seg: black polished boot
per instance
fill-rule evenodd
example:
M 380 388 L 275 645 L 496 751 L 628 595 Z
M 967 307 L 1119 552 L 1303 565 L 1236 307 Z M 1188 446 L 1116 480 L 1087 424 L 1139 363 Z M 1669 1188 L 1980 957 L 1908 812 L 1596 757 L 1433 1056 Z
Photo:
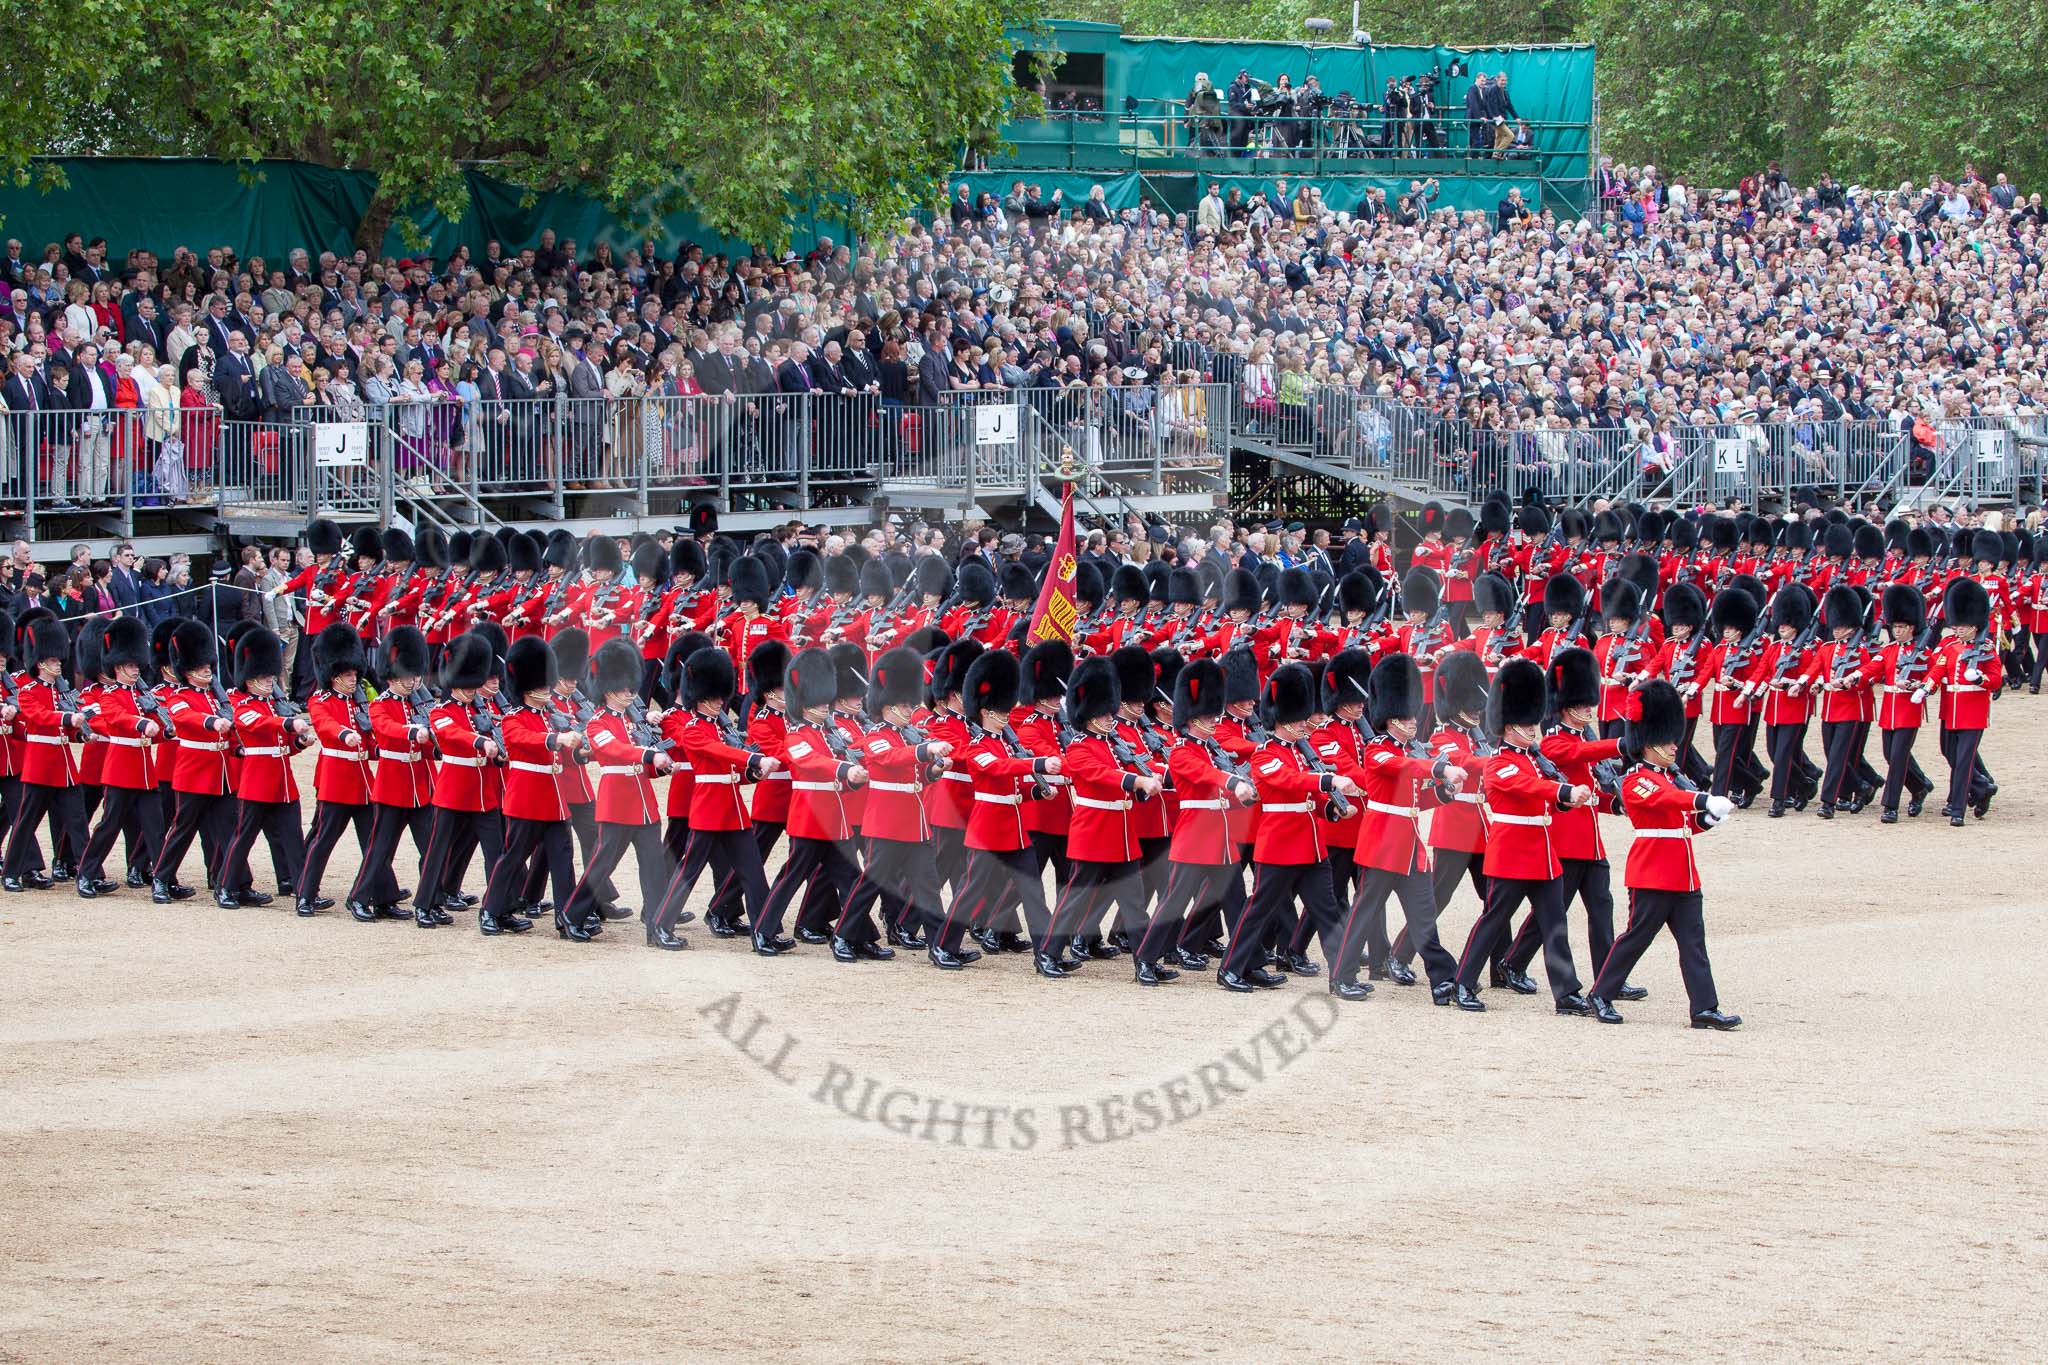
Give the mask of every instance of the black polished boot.
M 666 951 L 678 951 L 688 948 L 687 940 L 654 923 L 650 922 L 645 925 L 645 940 L 647 946 Z

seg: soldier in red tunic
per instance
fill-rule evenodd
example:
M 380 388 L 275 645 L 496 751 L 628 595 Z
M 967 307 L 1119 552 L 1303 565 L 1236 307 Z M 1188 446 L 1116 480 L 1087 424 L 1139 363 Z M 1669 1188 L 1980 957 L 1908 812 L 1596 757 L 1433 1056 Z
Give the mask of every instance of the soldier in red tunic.
M 562 914 L 574 924 L 588 920 L 597 909 L 597 882 L 616 868 L 629 850 L 635 856 L 643 905 L 657 905 L 666 891 L 669 873 L 660 838 L 660 806 L 653 789 L 653 778 L 667 771 L 671 760 L 657 729 L 639 713 L 640 655 L 631 641 L 617 635 L 598 648 L 592 659 L 592 683 L 603 705 L 583 727 L 598 766 L 596 813 L 598 832 L 596 846 Z M 652 929 L 651 916 L 646 919 L 649 945 L 665 948 L 682 944 L 661 942 Z
M 54 849 L 85 849 L 87 840 L 77 783 L 77 766 L 69 748 L 72 739 L 88 732 L 96 709 L 72 702 L 62 674 L 72 651 L 69 633 L 51 614 L 25 613 L 29 643 L 24 653 L 29 669 L 16 684 L 15 699 L 26 742 L 21 799 L 9 832 L 0 883 L 9 892 L 49 888 L 53 879 L 35 870 L 30 857 L 35 848 L 34 829 L 47 815 Z
M 540 638 L 531 637 L 511 642 L 504 662 L 512 691 L 519 701 L 499 722 L 507 758 L 504 801 L 505 846 L 478 910 L 480 932 L 487 936 L 530 930 L 531 922 L 513 911 L 527 881 L 529 866 L 537 859 L 546 866 L 555 891 L 556 929 L 562 937 L 588 942 L 595 917 L 570 922 L 562 913 L 573 889 L 574 865 L 566 808 L 555 771 L 563 755 L 584 742 L 552 704 L 556 676 L 553 650 Z
M 1225 681 L 1222 666 L 1213 660 L 1196 660 L 1185 665 L 1175 677 L 1172 722 L 1178 738 L 1167 764 L 1177 799 L 1177 811 L 1169 850 L 1167 883 L 1144 934 L 1134 948 L 1136 979 L 1143 986 L 1171 978 L 1171 970 L 1162 964 L 1166 957 L 1191 970 L 1205 970 L 1211 963 L 1186 936 L 1195 921 L 1219 912 L 1233 882 L 1241 889 L 1239 850 L 1230 832 L 1229 812 L 1251 806 L 1258 795 L 1247 768 L 1217 743 L 1216 728 L 1225 708 Z
M 1041 975 L 1058 978 L 1072 971 L 1080 959 L 1098 955 L 1089 940 L 1106 909 L 1116 907 L 1119 928 L 1143 929 L 1143 884 L 1137 868 L 1140 851 L 1132 810 L 1134 803 L 1157 799 L 1163 778 L 1146 773 L 1139 759 L 1115 733 L 1120 693 L 1115 665 L 1108 658 L 1091 658 L 1078 663 L 1066 689 L 1063 736 L 1058 754 L 1072 786 L 1072 813 L 1066 846 L 1071 876 L 1061 891 L 1048 931 L 1050 940 L 1036 944 L 1036 965 Z M 1071 945 L 1077 960 L 1061 959 L 1060 949 Z M 1115 955 L 1105 944 L 1102 956 Z
M 1660 929 L 1668 924 L 1679 947 L 1681 974 L 1687 991 L 1693 1027 L 1726 1030 L 1740 1026 L 1740 1016 L 1721 1012 L 1706 949 L 1699 875 L 1691 844 L 1695 834 L 1724 820 L 1734 807 L 1729 798 L 1700 792 L 1675 769 L 1676 749 L 1684 728 L 1684 704 L 1667 682 L 1647 684 L 1639 696 L 1639 715 L 1627 725 L 1623 751 L 1634 763 L 1620 777 L 1621 805 L 1635 833 L 1624 873 L 1630 904 L 1629 921 L 1600 968 L 1586 1003 L 1602 1023 L 1623 1022 L 1611 1002 Z
M 1019 658 L 1005 650 L 976 652 L 960 685 L 963 742 L 955 767 L 970 773 L 971 791 L 965 836 L 967 867 L 939 933 L 938 945 L 957 953 L 962 933 L 972 930 L 986 952 L 1023 951 L 1029 946 L 1012 931 L 996 927 L 1019 909 L 1032 942 L 1048 940 L 1051 916 L 1043 889 L 1043 871 L 1032 851 L 1023 811 L 1029 802 L 1049 798 L 1052 788 L 1043 780 L 1061 774 L 1061 759 L 1031 754 L 1011 727 L 1010 718 L 1023 679 Z
M 790 850 L 761 910 L 761 927 L 772 938 L 780 936 L 784 913 L 799 890 L 823 882 L 825 901 L 844 906 L 858 873 L 850 854 L 854 829 L 848 817 L 846 794 L 867 782 L 867 772 L 854 745 L 836 725 L 831 711 L 837 696 L 838 666 L 827 649 L 811 648 L 800 652 L 782 671 L 782 689 L 789 714 L 783 738 L 783 751 L 791 777 L 787 824 Z M 894 951 L 877 943 L 857 945 L 832 940 L 833 955 L 842 961 L 891 959 Z M 795 937 L 804 942 L 820 942 L 830 937 L 799 923 Z
M 432 817 L 413 907 L 413 919 L 424 928 L 453 924 L 449 910 L 462 908 L 459 874 L 480 841 L 486 839 L 486 875 L 502 854 L 502 829 L 496 807 L 504 751 L 496 736 L 497 717 L 480 699 L 480 690 L 498 674 L 499 661 L 491 640 L 479 630 L 457 637 L 445 653 L 440 673 L 444 697 L 428 714 L 438 760 L 432 784 Z
M 77 893 L 89 899 L 115 886 L 103 878 L 104 863 L 117 837 L 128 835 L 132 867 L 154 866 L 164 835 L 161 805 L 156 796 L 155 742 L 163 736 L 165 723 L 154 695 L 143 686 L 143 672 L 149 662 L 148 630 L 134 617 L 117 617 L 103 623 L 102 666 L 113 681 L 100 695 L 100 713 L 93 730 L 106 737 L 107 752 L 100 771 L 103 794 L 99 820 L 84 848 L 78 871 Z
M 282 695 L 283 643 L 275 634 L 259 626 L 245 634 L 235 645 L 236 690 L 228 696 L 241 763 L 235 781 L 238 820 L 221 858 L 222 875 L 214 897 L 221 908 L 271 904 L 272 896 L 255 891 L 248 877 L 248 858 L 259 834 L 267 841 L 283 885 L 295 886 L 301 877 L 305 855 L 298 788 L 291 759 L 314 738 L 311 724 L 299 708 Z
M 228 751 L 234 724 L 229 708 L 211 690 L 217 658 L 217 644 L 210 628 L 196 621 L 180 621 L 170 636 L 169 659 L 179 685 L 167 692 L 164 701 L 179 739 L 179 751 L 172 783 L 176 796 L 174 814 L 153 874 L 151 900 L 161 905 L 185 898 L 176 894 L 181 888 L 177 874 L 185 854 L 218 803 L 231 797 Z M 210 879 L 220 870 L 209 867 Z
M 1917 639 L 1926 626 L 1926 605 L 1920 590 L 1908 584 L 1894 583 L 1884 589 L 1882 607 L 1891 642 L 1874 653 L 1866 667 L 1878 696 L 1876 718 L 1887 768 L 1882 794 L 1881 824 L 1896 824 L 1902 788 L 1909 796 L 1908 816 L 1918 817 L 1933 786 L 1913 755 L 1913 747 L 1925 717 L 1924 685 L 1934 653 Z
M 1966 805 L 1980 821 L 1986 816 L 1997 788 L 1977 752 L 1989 719 L 1992 694 L 2001 688 L 2005 677 L 1994 638 L 1986 633 L 1991 627 L 1991 601 L 1983 585 L 1971 578 L 1958 578 L 1944 594 L 1945 618 L 1951 634 L 1941 645 L 1929 670 L 1927 686 L 1940 692 L 1941 750 L 1951 766 L 1951 781 L 1944 811 L 1953 827 L 1963 826 Z
M 927 786 L 925 797 L 927 817 L 932 827 L 939 878 L 957 893 L 964 882 L 967 861 L 966 832 L 973 804 L 974 776 L 957 760 L 939 773 L 939 780 Z M 967 671 L 984 650 L 980 642 L 965 640 L 949 644 L 934 660 L 925 698 L 931 713 L 923 728 L 932 738 L 952 744 L 956 759 L 965 753 L 969 743 L 969 725 L 962 713 L 962 695 Z
M 416 849 L 425 852 L 431 823 L 432 730 L 419 692 L 429 665 L 426 637 L 415 627 L 396 627 L 383 644 L 383 679 L 385 690 L 368 708 L 378 761 L 370 792 L 373 810 L 370 841 L 346 905 L 357 920 L 415 917 L 399 907 L 404 895 L 397 882 L 393 863 L 400 836 L 410 830 Z

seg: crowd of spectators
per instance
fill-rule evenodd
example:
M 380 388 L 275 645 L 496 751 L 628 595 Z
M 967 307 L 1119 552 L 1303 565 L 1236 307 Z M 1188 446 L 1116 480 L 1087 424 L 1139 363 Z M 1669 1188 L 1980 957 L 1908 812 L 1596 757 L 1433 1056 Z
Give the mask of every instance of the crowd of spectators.
M 2043 202 L 1975 171 L 1887 191 L 1837 185 L 1826 176 L 1800 190 L 1773 167 L 1728 191 L 1698 191 L 1657 171 L 1600 163 L 1597 214 L 1570 220 L 1512 198 L 1490 212 L 1443 210 L 1433 181 L 1334 212 L 1315 189 L 1278 180 L 1253 197 L 1210 185 L 1194 209 L 1110 208 L 1099 187 L 1077 204 L 1018 179 L 1007 195 L 961 193 L 949 210 L 853 248 L 826 238 L 808 252 L 733 259 L 693 246 L 580 244 L 544 231 L 536 243 L 426 261 L 294 250 L 281 260 L 238 257 L 229 247 L 109 256 L 106 240 L 78 234 L 31 255 L 9 240 L 0 267 L 0 339 L 9 419 L 136 405 L 142 440 L 116 457 L 108 483 L 80 437 L 69 486 L 33 472 L 56 497 L 119 494 L 123 456 L 138 478 L 176 435 L 194 472 L 229 424 L 383 410 L 416 461 L 445 470 L 481 459 L 494 479 L 540 399 L 570 413 L 560 469 L 576 488 L 619 484 L 648 462 L 691 478 L 750 456 L 742 432 L 781 420 L 756 400 L 802 393 L 870 404 L 841 428 L 845 443 L 898 439 L 899 423 L 871 416 L 1021 389 L 1100 390 L 1155 431 L 1172 413 L 1197 428 L 1189 385 L 1224 385 L 1240 424 L 1270 430 L 1317 421 L 1313 395 L 1346 395 L 1376 421 L 1396 406 L 1458 433 L 1612 431 L 1654 456 L 1660 438 L 1681 424 L 1876 421 L 1918 435 L 1943 420 L 2041 412 Z M 705 415 L 681 434 L 596 420 L 640 399 L 702 396 Z M 30 469 L 19 431 L 8 454 L 9 489 Z
M 1242 69 L 1219 91 L 1206 72 L 1198 73 L 1182 104 L 1189 144 L 1200 154 L 1240 157 L 1428 158 L 1438 156 L 1503 159 L 1533 156 L 1534 135 L 1511 101 L 1506 73 L 1473 73 L 1460 101 L 1446 98 L 1450 84 L 1443 70 L 1386 79 L 1378 98 L 1355 96 L 1345 87 L 1328 94 L 1315 74 L 1308 74 L 1298 86 L 1284 73 L 1269 83 Z

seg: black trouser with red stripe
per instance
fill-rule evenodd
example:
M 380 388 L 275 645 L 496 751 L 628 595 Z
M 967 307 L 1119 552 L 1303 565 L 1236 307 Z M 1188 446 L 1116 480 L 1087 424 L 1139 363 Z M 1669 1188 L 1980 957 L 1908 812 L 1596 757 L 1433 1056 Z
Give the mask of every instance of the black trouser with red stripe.
M 301 876 L 296 884 L 299 897 L 310 899 L 318 897 L 326 865 L 343 831 L 353 824 L 359 848 L 366 856 L 370 837 L 372 808 L 368 805 L 321 801 L 316 804 L 315 816 L 309 832 Z
M 1031 848 L 1005 851 L 965 850 L 966 864 L 957 889 L 933 944 L 950 952 L 957 951 L 967 932 L 1001 928 L 1021 906 L 1028 934 L 1034 944 L 1046 942 L 1052 917 L 1043 892 L 1042 873 Z
M 1166 885 L 1145 932 L 1134 949 L 1139 962 L 1156 966 L 1166 952 L 1179 946 L 1193 946 L 1188 931 L 1194 925 L 1215 913 L 1228 896 L 1233 883 L 1242 896 L 1241 872 L 1235 861 L 1219 864 L 1186 863 L 1169 860 Z
M 1349 907 L 1358 881 L 1355 848 L 1332 844 L 1327 850 L 1334 900 L 1341 907 Z M 1286 945 L 1288 951 L 1297 954 L 1305 951 L 1314 927 L 1310 917 L 1299 917 Z
M 1589 963 L 1605 962 L 1615 938 L 1610 864 L 1604 859 L 1560 858 L 1562 872 L 1559 882 L 1560 905 L 1567 911 L 1575 895 L 1585 909 L 1589 941 Z M 1542 942 L 1541 926 L 1536 915 L 1526 917 L 1505 957 L 1506 965 L 1518 972 L 1526 972 Z
M 666 892 L 672 870 L 668 866 L 658 823 L 634 824 L 599 822 L 597 843 L 562 915 L 574 922 L 596 911 L 598 904 L 596 886 L 609 880 L 609 874 L 618 867 L 627 851 L 635 855 L 643 906 L 658 905 Z
M 416 847 L 423 851 L 428 846 L 432 807 L 407 807 L 376 803 L 373 807 L 370 838 L 358 876 L 347 900 L 373 906 L 394 906 L 401 895 L 393 864 L 399 839 L 407 830 L 411 830 Z
M 76 786 L 54 786 L 23 780 L 18 805 L 10 830 L 4 860 L 0 860 L 0 868 L 7 878 L 20 878 L 35 869 L 29 855 L 37 850 L 34 831 L 47 815 L 54 850 L 69 848 L 82 851 L 87 845 L 82 803 Z
M 237 894 L 252 889 L 253 877 L 248 860 L 259 833 L 266 839 L 280 883 L 296 886 L 306 855 L 304 838 L 299 822 L 298 802 L 267 802 L 244 799 L 239 802 L 236 826 L 225 851 L 219 880 L 221 889 Z
M 505 823 L 505 846 L 479 908 L 480 925 L 486 920 L 494 920 L 508 912 L 524 890 L 530 865 L 540 865 L 552 880 L 557 906 L 564 905 L 572 894 L 575 873 L 571 835 L 566 820 L 530 820 L 507 816 Z
M 1476 989 L 1480 970 L 1491 956 L 1497 940 L 1505 938 L 1514 913 L 1525 899 L 1530 903 L 1544 950 L 1547 980 L 1557 1001 L 1581 989 L 1571 955 L 1559 880 L 1510 878 L 1490 875 L 1486 910 L 1474 927 L 1458 965 L 1457 982 L 1468 989 Z
M 462 895 L 472 857 L 479 848 L 484 853 L 486 882 L 494 873 L 504 848 L 504 825 L 501 811 L 494 809 L 475 813 L 451 812 L 458 837 L 451 840 L 451 847 L 446 856 L 439 891 L 442 899 Z M 429 836 L 429 858 L 440 824 L 438 809 Z
M 715 830 L 694 829 L 682 863 L 671 880 L 653 921 L 658 928 L 672 932 L 698 879 L 708 867 L 723 882 L 729 878 L 737 881 L 744 910 L 749 920 L 756 923 L 769 891 L 752 827 L 741 829 Z
M 1074 939 L 1090 945 L 1101 942 L 1102 917 L 1106 910 L 1115 909 L 1114 928 L 1134 939 L 1142 935 L 1146 927 L 1143 878 L 1138 861 L 1108 862 L 1074 858 L 1070 860 L 1071 876 L 1059 894 L 1049 926 L 1049 941 L 1034 945 L 1040 952 L 1055 952 L 1060 941 Z
M 1193 948 L 1224 938 L 1227 932 L 1234 935 L 1246 908 L 1247 898 L 1244 880 L 1244 869 L 1249 860 L 1249 845 L 1235 846 L 1233 859 L 1223 870 L 1223 888 L 1220 900 L 1207 904 L 1196 903 L 1181 935 L 1181 946 Z
M 1891 812 L 1897 811 L 1902 787 L 1920 801 L 1932 792 L 1933 785 L 1912 754 L 1919 729 L 1912 727 L 1880 731 L 1882 749 L 1887 762 L 1887 770 L 1881 798 L 1882 809 Z
M 933 831 L 936 864 L 941 882 L 951 887 L 956 895 L 963 885 L 967 870 L 968 857 L 965 828 L 935 825 Z
M 217 808 L 234 798 L 218 793 L 201 793 L 178 791 L 175 795 L 174 813 L 153 873 L 154 878 L 176 883 L 180 865 L 193 840 L 218 824 Z M 216 883 L 223 872 L 219 848 L 204 848 L 209 880 Z M 27 791 L 36 784 L 25 784 L 25 805 Z
M 1306 916 L 1313 921 L 1327 958 L 1334 962 L 1338 953 L 1342 915 L 1335 899 L 1325 861 L 1309 863 L 1254 863 L 1254 885 L 1243 914 L 1230 939 L 1220 970 L 1241 975 L 1261 965 L 1261 956 L 1273 925 L 1282 915 L 1291 917 L 1297 897 Z
M 1431 888 L 1435 911 L 1432 923 L 1436 923 L 1447 906 L 1460 878 L 1469 875 L 1483 913 L 1487 891 L 1487 880 L 1483 871 L 1483 853 L 1458 850 L 1432 848 Z M 1395 936 L 1391 949 L 1392 958 L 1405 966 L 1413 962 L 1415 950 L 1409 929 L 1405 924 Z M 1497 965 L 1504 953 L 1504 949 L 1493 958 Z
M 720 877 L 707 913 L 708 918 L 725 918 L 736 922 L 744 912 L 741 891 L 737 877 Z M 756 820 L 752 826 L 761 864 L 764 869 L 769 856 L 785 828 L 784 822 Z
M 797 891 L 808 886 L 819 893 L 819 904 L 826 906 L 845 906 L 858 873 L 846 847 L 839 841 L 792 836 L 784 865 L 770 887 L 756 929 L 769 936 L 781 935 L 783 918 Z M 808 900 L 799 913 L 798 926 L 814 933 L 826 932 L 822 917 L 811 915 Z
M 1990 775 L 1978 756 L 1978 751 L 1984 731 L 1980 729 L 1954 729 L 1944 726 L 1941 731 L 1940 744 L 1943 755 L 1951 765 L 1951 780 L 1945 809 L 1952 814 L 1961 814 L 1967 806 L 1990 798 L 1992 785 Z
M 1660 930 L 1668 923 L 1679 950 L 1679 963 L 1692 1014 L 1718 1008 L 1718 998 L 1705 944 L 1702 894 L 1698 891 L 1669 891 L 1629 888 L 1630 920 L 1599 970 L 1591 993 L 1610 1002 Z
M 160 802 L 154 788 L 140 789 L 109 785 L 104 788 L 99 823 L 88 838 L 78 871 L 81 880 L 104 879 L 104 861 L 123 832 L 129 833 L 130 865 L 137 867 L 153 867 L 160 853 L 165 833 Z
M 1854 794 L 1869 721 L 1822 721 L 1822 735 L 1826 764 L 1820 791 L 1822 809 L 1832 809 L 1839 805 L 1847 805 Z
M 879 934 L 867 911 L 877 898 L 884 898 L 884 910 L 900 933 L 921 924 L 929 937 L 937 933 L 944 920 L 946 904 L 929 842 L 870 837 L 865 862 L 841 913 L 834 934 L 852 944 L 873 941 Z
M 1390 895 L 1398 895 L 1406 921 L 1400 941 L 1412 958 L 1418 945 L 1432 987 L 1454 978 L 1458 965 L 1438 938 L 1435 872 L 1414 867 L 1406 874 L 1369 866 L 1362 870 L 1358 891 L 1347 914 L 1337 954 L 1330 962 L 1332 983 L 1355 982 L 1363 955 L 1369 952 L 1373 963 L 1384 962 L 1393 950 L 1386 943 L 1385 904 Z

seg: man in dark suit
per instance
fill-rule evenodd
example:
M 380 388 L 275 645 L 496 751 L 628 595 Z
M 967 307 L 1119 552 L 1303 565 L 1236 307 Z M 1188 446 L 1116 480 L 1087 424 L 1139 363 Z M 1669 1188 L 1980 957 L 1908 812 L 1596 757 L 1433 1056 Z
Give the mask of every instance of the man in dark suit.
M 10 457 L 7 468 L 0 470 L 0 480 L 4 480 L 4 497 L 9 504 L 17 504 L 25 499 L 28 481 L 35 477 L 37 451 L 45 434 L 46 420 L 38 415 L 54 405 L 48 382 L 38 370 L 34 358 L 26 349 L 15 354 L 10 372 L 0 386 L 0 398 L 9 413 L 7 446 Z
M 572 326 L 564 333 L 570 355 L 568 393 L 570 399 L 569 426 L 571 444 L 570 467 L 564 476 L 576 483 L 589 482 L 598 471 L 605 393 L 601 376 L 586 350 L 587 335 L 580 326 Z
M 227 354 L 229 337 L 239 331 L 234 318 L 229 314 L 228 301 L 224 296 L 216 294 L 209 300 L 203 325 L 209 344 L 217 355 Z
M 166 353 L 164 339 L 166 334 L 162 322 L 157 316 L 155 301 L 146 295 L 136 295 L 131 308 L 123 311 L 124 341 L 140 341 L 149 346 L 159 363 L 168 362 L 170 358 Z
M 777 446 L 773 453 L 772 470 L 794 473 L 808 453 L 806 438 L 813 415 L 814 389 L 810 368 L 811 352 L 803 341 L 792 341 L 787 356 L 776 369 L 777 390 L 790 398 L 776 404 L 778 419 L 773 428 L 776 434 Z
M 116 544 L 113 549 L 109 591 L 121 615 L 136 616 L 141 594 L 138 553 L 133 545 L 125 541 Z

